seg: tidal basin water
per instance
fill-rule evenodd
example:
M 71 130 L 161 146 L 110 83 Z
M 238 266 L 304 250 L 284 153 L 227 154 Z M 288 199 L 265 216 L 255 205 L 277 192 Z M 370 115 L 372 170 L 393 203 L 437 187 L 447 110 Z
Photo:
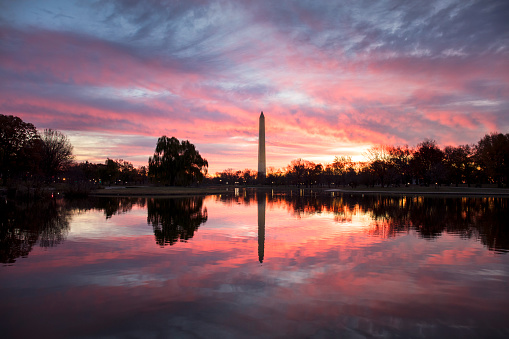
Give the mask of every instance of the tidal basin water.
M 2 338 L 261 338 L 363 338 L 368 337 L 437 338 L 509 338 L 509 200 L 505 198 L 457 198 L 410 196 L 349 195 L 307 195 L 237 190 L 229 196 L 171 198 L 93 198 L 81 201 L 54 200 L 37 203 L 0 202 L 0 332 Z

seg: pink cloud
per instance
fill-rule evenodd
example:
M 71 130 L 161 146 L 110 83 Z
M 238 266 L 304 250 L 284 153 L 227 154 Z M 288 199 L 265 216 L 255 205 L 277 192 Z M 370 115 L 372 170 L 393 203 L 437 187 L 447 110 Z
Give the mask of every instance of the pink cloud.
M 435 111 L 433 112 L 425 112 L 425 117 L 433 121 L 436 121 L 443 125 L 451 127 L 459 127 L 469 129 L 475 129 L 479 127 L 479 123 L 472 118 L 463 114 L 455 112 L 445 111 Z
M 322 157 L 338 155 L 327 153 L 341 145 L 351 145 L 389 143 L 414 145 L 428 137 L 440 142 L 457 143 L 474 142 L 484 134 L 504 127 L 501 115 L 492 111 L 507 91 L 507 61 L 493 57 L 485 60 L 485 65 L 474 59 L 435 60 L 404 57 L 383 58 L 375 52 L 363 55 L 360 60 L 348 59 L 340 49 L 335 54 L 312 45 L 302 46 L 289 43 L 286 35 L 277 33 L 264 40 L 253 40 L 260 54 L 234 53 L 226 58 L 231 68 L 211 68 L 134 49 L 128 46 L 82 35 L 41 30 L 37 32 L 5 29 L 2 35 L 11 37 L 1 56 L 2 68 L 10 74 L 13 83 L 19 85 L 6 87 L 9 98 L 0 99 L 4 114 L 15 114 L 37 126 L 82 131 L 98 131 L 115 135 L 140 135 L 157 138 L 163 134 L 189 140 L 206 148 L 212 173 L 231 167 L 240 169 L 256 167 L 257 118 L 260 110 L 265 111 L 267 119 L 267 141 L 280 148 L 268 151 L 268 157 L 273 154 L 271 166 L 283 167 L 292 159 L 322 152 Z M 468 97 L 472 96 L 478 78 L 500 83 L 499 90 L 480 85 L 477 102 L 493 102 L 490 107 L 468 108 Z M 115 152 L 129 154 L 128 149 L 117 144 Z M 147 159 L 152 152 L 146 148 L 137 148 L 136 157 L 145 149 Z M 220 148 L 223 144 L 231 145 L 227 151 Z

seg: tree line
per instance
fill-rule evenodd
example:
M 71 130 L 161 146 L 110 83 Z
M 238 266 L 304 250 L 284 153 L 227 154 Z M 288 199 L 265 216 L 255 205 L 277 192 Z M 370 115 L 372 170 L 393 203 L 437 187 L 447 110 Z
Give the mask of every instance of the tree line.
M 163 136 L 159 138 L 153 156 L 149 157 L 148 166 L 141 166 L 137 168 L 131 163 L 122 159 L 113 159 L 107 158 L 104 163 L 76 162 L 73 153 L 73 147 L 67 136 L 58 131 L 49 129 L 39 132 L 34 125 L 12 115 L 8 116 L 0 114 L 0 182 L 2 186 L 17 187 L 22 183 L 27 187 L 31 187 L 64 182 L 81 186 L 123 184 L 144 184 L 150 181 L 157 184 L 172 185 L 189 185 L 197 182 L 201 182 L 207 173 L 208 163 L 188 140 L 180 141 L 174 137 L 170 138 Z
M 507 187 L 509 180 L 509 134 L 491 133 L 480 139 L 477 144 L 470 145 L 448 146 L 440 148 L 434 140 L 425 139 L 414 148 L 406 146 L 379 145 L 371 147 L 365 154 L 367 161 L 361 162 L 354 162 L 349 156 L 336 156 L 332 163 L 324 165 L 301 159 L 294 160 L 286 167 L 277 169 L 269 167 L 264 183 L 274 185 L 286 185 L 311 187 L 316 186 L 339 187 L 364 185 L 372 187 L 376 185 L 384 187 L 391 186 L 405 186 L 416 184 L 425 186 L 436 185 L 456 185 L 462 184 L 479 186 L 485 184 L 495 184 L 499 187 Z M 248 185 L 257 183 L 257 172 L 247 169 L 242 171 L 230 169 L 225 169 L 210 180 L 217 184 L 231 184 Z
M 0 115 L 0 174 L 3 186 L 7 184 L 8 180 L 14 180 L 18 179 L 27 180 L 34 177 L 49 180 L 72 164 L 74 158 L 72 154 L 73 148 L 70 142 L 66 136 L 60 132 L 50 129 L 46 129 L 41 133 L 38 132 L 33 124 L 24 122 L 19 117 Z
M 59 131 L 50 129 L 45 129 L 40 133 L 33 124 L 24 122 L 20 117 L 0 115 L 0 177 L 3 186 L 15 186 L 21 182 L 31 185 L 50 184 L 58 182 L 88 182 L 94 184 L 105 184 L 146 182 L 147 170 L 146 166 L 135 168 L 132 163 L 119 159 L 115 160 L 107 158 L 104 163 L 94 164 L 87 161 L 79 163 L 74 160 L 73 147 L 68 137 Z
M 475 144 L 470 145 L 448 146 L 442 149 L 432 140 L 426 139 L 415 147 L 383 145 L 372 146 L 365 154 L 367 161 L 355 163 L 349 156 L 336 156 L 332 163 L 324 165 L 301 159 L 294 160 L 284 168 L 268 168 L 266 179 L 260 180 L 256 171 L 227 169 L 211 177 L 207 177 L 208 161 L 203 158 L 192 143 L 172 137 L 163 136 L 158 139 L 154 153 L 148 160 L 148 166 L 134 167 L 132 163 L 119 159 L 115 160 L 107 158 L 104 163 L 94 164 L 87 161 L 79 163 L 74 161 L 73 148 L 67 136 L 57 130 L 47 129 L 40 133 L 33 124 L 24 122 L 19 117 L 0 115 L 0 178 L 3 186 L 19 182 L 32 183 L 51 183 L 67 180 L 71 182 L 105 185 L 120 184 L 143 184 L 150 181 L 156 184 L 176 186 L 185 186 L 204 181 L 214 184 L 241 185 L 259 184 L 332 187 L 365 185 L 370 186 L 397 186 L 414 184 L 425 185 L 468 185 L 497 184 L 500 188 L 509 184 L 509 134 L 495 133 L 487 134 Z

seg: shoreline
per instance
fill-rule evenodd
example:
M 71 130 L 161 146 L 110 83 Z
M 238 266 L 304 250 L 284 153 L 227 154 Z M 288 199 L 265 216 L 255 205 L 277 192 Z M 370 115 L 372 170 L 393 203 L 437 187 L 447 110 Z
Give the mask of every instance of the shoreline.
M 483 196 L 509 197 L 509 192 L 477 191 L 479 192 L 471 191 L 431 191 L 404 191 L 396 190 L 392 191 L 376 190 L 354 190 L 332 189 L 326 191 L 330 192 L 334 192 L 356 194 L 374 194 L 397 195 L 425 195 L 430 196 L 434 195 L 445 196 L 466 196 L 464 197 L 473 196 L 478 197 Z
M 239 195 L 239 193 L 247 191 L 256 192 L 265 192 L 273 194 L 292 194 L 308 196 L 311 195 L 319 195 L 338 196 L 342 194 L 398 195 L 456 197 L 496 197 L 509 198 L 509 188 L 485 187 L 431 187 L 412 186 L 408 187 L 372 187 L 354 188 L 346 187 L 340 188 L 318 187 L 272 186 L 211 186 L 189 187 L 149 186 L 107 186 L 107 187 L 92 189 L 88 194 L 89 197 L 181 197 L 232 194 Z M 0 196 L 7 196 L 7 189 L 0 186 Z M 49 188 L 48 186 L 47 190 L 62 193 L 62 187 L 56 188 Z
M 89 195 L 95 197 L 170 197 L 200 195 L 205 195 L 238 194 L 239 190 L 268 191 L 273 193 L 298 192 L 305 195 L 320 194 L 373 194 L 396 195 L 417 195 L 458 196 L 472 196 L 477 197 L 482 196 L 505 197 L 509 197 L 509 188 L 485 188 L 463 187 L 405 187 L 383 188 L 379 187 L 361 188 L 339 188 L 317 187 L 312 188 L 280 186 L 215 186 L 193 187 L 169 187 L 147 186 L 114 186 L 100 189 L 92 190 Z

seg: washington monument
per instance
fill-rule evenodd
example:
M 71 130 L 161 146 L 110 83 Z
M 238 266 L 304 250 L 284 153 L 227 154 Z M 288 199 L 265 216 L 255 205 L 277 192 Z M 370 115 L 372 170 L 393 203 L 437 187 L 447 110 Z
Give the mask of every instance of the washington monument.
M 265 178 L 266 174 L 266 163 L 265 140 L 265 123 L 263 111 L 262 110 L 259 120 L 259 137 L 258 160 L 258 179 Z

